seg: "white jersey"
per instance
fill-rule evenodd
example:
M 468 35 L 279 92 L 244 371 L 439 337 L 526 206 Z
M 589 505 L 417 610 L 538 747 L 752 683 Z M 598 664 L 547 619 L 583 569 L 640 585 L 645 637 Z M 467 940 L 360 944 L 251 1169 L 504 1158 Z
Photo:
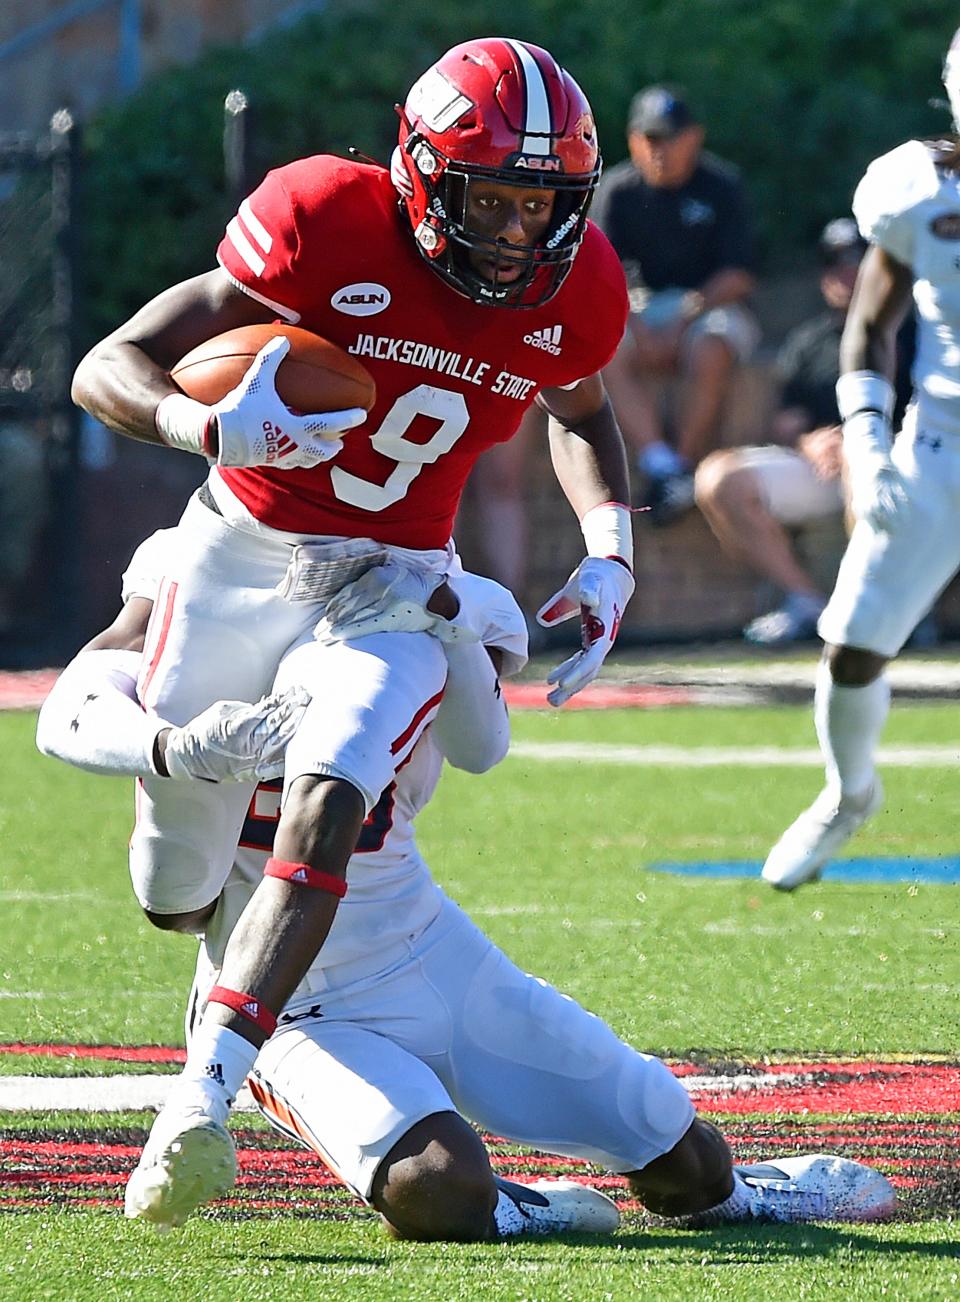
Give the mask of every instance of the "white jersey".
M 443 758 L 428 730 L 365 820 L 357 848 L 347 867 L 348 892 L 340 903 L 331 930 L 314 965 L 294 999 L 325 984 L 318 975 L 321 970 L 390 953 L 393 948 L 420 932 L 438 915 L 443 897 L 416 845 L 413 822 L 431 798 L 439 781 Z M 249 897 L 262 878 L 264 866 L 270 856 L 279 816 L 282 781 L 262 783 L 254 793 L 233 866 L 215 914 L 206 928 L 204 946 L 209 964 L 219 968 L 228 938 Z
M 912 270 L 918 325 L 913 381 L 921 421 L 932 420 L 940 429 L 960 433 L 960 215 L 960 174 L 938 165 L 938 147 L 918 141 L 909 141 L 871 163 L 855 192 L 853 210 L 863 236 Z

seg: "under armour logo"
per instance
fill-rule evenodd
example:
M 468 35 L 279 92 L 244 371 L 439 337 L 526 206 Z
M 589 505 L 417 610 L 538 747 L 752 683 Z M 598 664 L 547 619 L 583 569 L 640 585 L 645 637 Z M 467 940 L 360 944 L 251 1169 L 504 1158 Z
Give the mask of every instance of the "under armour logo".
M 305 1012 L 283 1014 L 279 1019 L 279 1024 L 290 1024 L 298 1021 L 322 1017 L 322 1004 L 313 1004 Z
M 69 727 L 72 732 L 76 732 L 79 730 L 80 714 L 84 706 L 99 698 L 96 693 L 91 693 L 86 696 L 81 704 L 80 710 L 78 710 L 77 714 L 71 721 Z
M 942 439 L 938 436 L 927 434 L 923 432 L 919 432 L 916 436 L 915 440 L 916 444 L 929 447 L 932 452 L 936 453 L 940 451 L 943 445 Z

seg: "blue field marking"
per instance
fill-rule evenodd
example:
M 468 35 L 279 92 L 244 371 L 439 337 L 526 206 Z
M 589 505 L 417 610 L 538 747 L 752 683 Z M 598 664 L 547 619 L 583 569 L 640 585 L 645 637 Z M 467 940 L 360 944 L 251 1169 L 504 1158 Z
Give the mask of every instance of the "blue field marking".
M 893 857 L 855 858 L 836 861 L 823 870 L 822 880 L 858 883 L 906 882 L 932 884 L 960 884 L 960 858 L 943 857 L 906 859 Z M 759 878 L 762 866 L 761 861 L 704 861 L 700 862 L 661 862 L 648 865 L 651 871 L 687 876 L 719 878 Z

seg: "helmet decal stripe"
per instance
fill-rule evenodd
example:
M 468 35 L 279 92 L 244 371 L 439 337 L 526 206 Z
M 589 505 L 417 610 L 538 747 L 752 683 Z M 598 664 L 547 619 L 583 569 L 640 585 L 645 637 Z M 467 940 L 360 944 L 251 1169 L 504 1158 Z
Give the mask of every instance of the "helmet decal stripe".
M 524 134 L 520 147 L 522 153 L 548 155 L 552 148 L 552 126 L 549 93 L 540 67 L 528 48 L 521 42 L 507 39 L 506 43 L 512 48 L 520 63 L 526 89 Z

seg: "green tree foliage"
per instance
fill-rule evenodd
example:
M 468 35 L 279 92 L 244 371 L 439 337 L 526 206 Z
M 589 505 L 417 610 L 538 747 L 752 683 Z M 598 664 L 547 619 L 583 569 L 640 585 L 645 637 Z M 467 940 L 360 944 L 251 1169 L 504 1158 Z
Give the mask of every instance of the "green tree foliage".
M 472 36 L 502 32 L 543 44 L 571 69 L 592 99 L 608 163 L 623 157 L 623 122 L 632 93 L 652 80 L 684 83 L 708 130 L 708 146 L 741 166 L 753 196 L 767 266 L 785 266 L 809 256 L 809 248 L 824 220 L 848 210 L 852 189 L 870 158 L 911 136 L 943 132 L 950 119 L 927 101 L 941 95 L 940 63 L 958 17 L 952 5 L 933 0 L 664 0 L 475 0 L 465 20 L 463 8 L 436 0 L 332 0 L 326 11 L 250 47 L 214 48 L 192 67 L 167 73 L 89 124 L 86 141 L 84 260 L 90 294 L 89 336 L 101 336 L 163 286 L 208 268 L 232 204 L 224 192 L 221 145 L 223 97 L 235 85 L 248 93 L 256 117 L 256 172 L 307 153 L 344 150 L 350 145 L 386 161 L 396 135 L 392 107 L 412 81 L 445 47 Z

